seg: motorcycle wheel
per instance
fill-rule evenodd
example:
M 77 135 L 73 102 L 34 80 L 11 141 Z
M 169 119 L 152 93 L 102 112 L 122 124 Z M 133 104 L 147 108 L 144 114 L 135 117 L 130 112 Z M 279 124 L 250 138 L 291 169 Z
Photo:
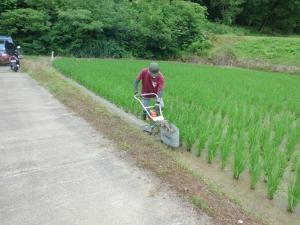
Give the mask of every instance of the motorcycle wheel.
M 10 66 L 11 70 L 15 72 L 17 72 L 19 68 L 17 64 L 16 63 L 12 63 Z

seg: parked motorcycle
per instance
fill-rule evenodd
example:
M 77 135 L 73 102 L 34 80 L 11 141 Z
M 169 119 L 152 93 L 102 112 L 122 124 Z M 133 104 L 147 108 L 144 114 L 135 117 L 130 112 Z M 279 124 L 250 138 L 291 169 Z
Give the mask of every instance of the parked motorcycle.
M 20 66 L 20 62 L 19 58 L 17 54 L 13 54 L 15 55 L 11 55 L 10 58 L 10 67 L 12 71 L 17 72 L 19 70 Z
M 5 48 L 6 52 L 9 56 L 9 65 L 11 69 L 12 70 L 16 72 L 19 70 L 20 66 L 20 57 L 21 59 L 20 50 L 20 46 L 16 46 L 13 42 L 10 42 L 6 40 L 5 43 Z

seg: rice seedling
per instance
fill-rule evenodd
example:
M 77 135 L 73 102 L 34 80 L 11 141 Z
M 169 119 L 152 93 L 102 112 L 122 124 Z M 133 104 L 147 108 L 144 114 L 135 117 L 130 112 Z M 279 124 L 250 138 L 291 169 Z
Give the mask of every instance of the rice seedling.
M 245 144 L 245 140 L 243 137 L 239 137 L 237 141 L 237 144 L 234 153 L 234 157 L 233 172 L 234 176 L 233 174 L 234 179 L 236 179 L 238 180 L 242 172 L 244 171 L 246 162 L 246 155 Z
M 229 127 L 227 131 L 227 133 L 225 137 L 224 136 L 224 141 L 222 146 L 221 147 L 221 169 L 224 169 L 228 160 L 228 159 L 230 155 L 231 146 L 233 139 L 234 128 L 233 127 Z
M 288 193 L 288 207 L 287 209 L 289 212 L 293 212 L 294 208 L 300 203 L 300 167 L 299 164 L 295 172 L 291 177 L 289 182 Z
M 288 140 L 286 145 L 288 160 L 290 160 L 290 158 L 295 150 L 298 143 L 299 145 L 300 141 L 300 125 L 296 126 L 298 127 L 294 127 L 289 130 Z
M 294 172 L 295 172 L 298 166 L 299 166 L 300 160 L 300 154 L 299 152 L 295 152 L 292 157 L 291 164 L 291 171 Z
M 187 150 L 190 151 L 192 147 L 195 142 L 196 138 L 196 129 L 193 129 L 193 126 L 188 126 L 187 128 L 186 143 Z
M 269 157 L 270 162 L 266 165 L 268 166 L 267 171 L 268 171 L 266 175 L 267 183 L 267 195 L 269 199 L 273 199 L 275 194 L 277 191 L 282 180 L 282 176 L 285 168 L 286 162 L 285 164 L 286 158 L 285 153 L 274 147 L 271 152 L 272 152 L 272 157 Z
M 197 156 L 200 156 L 202 152 L 204 149 L 204 148 L 209 136 L 208 127 L 208 125 L 205 130 L 205 128 L 199 132 L 198 142 L 197 147 Z
M 222 138 L 223 130 L 223 122 L 221 118 L 221 117 L 220 113 L 217 117 L 215 125 L 209 141 L 208 146 L 208 152 L 207 159 L 208 163 L 212 163 L 212 161 L 214 158 L 216 154 Z
M 267 174 L 267 197 L 272 200 L 274 197 L 274 195 L 278 189 L 278 187 L 280 183 L 280 177 L 279 173 L 280 169 L 279 170 L 279 165 L 274 164 L 274 166 L 272 170 Z
M 279 165 L 280 170 L 279 173 L 280 178 L 283 178 L 284 172 L 287 167 L 288 164 L 286 163 L 288 162 L 286 152 L 281 149 L 278 154 L 279 154 L 279 159 L 280 159 L 278 163 Z
M 262 143 L 262 147 L 263 161 L 264 159 L 263 164 L 266 177 L 271 171 L 273 166 L 272 161 L 274 158 L 274 147 L 272 144 L 272 136 L 271 129 L 269 128 L 267 128 L 262 132 L 261 137 L 263 137 Z
M 250 128 L 248 132 L 249 148 L 251 149 L 253 148 L 256 143 L 257 145 L 258 139 L 257 141 L 258 137 L 257 139 L 259 132 L 259 127 L 258 123 L 256 124 L 255 124 L 252 126 Z
M 212 135 L 209 140 L 208 144 L 208 148 L 207 161 L 209 164 L 212 163 L 213 158 L 215 157 L 216 151 L 218 145 L 217 141 L 217 137 L 216 137 Z
M 284 138 L 286 126 L 285 125 L 282 121 L 278 121 L 280 122 L 275 123 L 274 136 L 273 141 L 274 139 L 274 145 L 279 146 L 282 142 L 283 138 Z
M 203 112 L 200 118 L 200 125 L 201 129 L 199 131 L 197 147 L 197 156 L 200 156 L 204 148 L 209 136 L 209 133 L 211 124 L 211 120 L 212 114 L 205 115 Z
M 261 173 L 260 147 L 258 143 L 256 142 L 251 146 L 249 154 L 249 165 L 250 183 L 250 187 L 251 189 L 255 189 L 257 183 L 260 177 Z

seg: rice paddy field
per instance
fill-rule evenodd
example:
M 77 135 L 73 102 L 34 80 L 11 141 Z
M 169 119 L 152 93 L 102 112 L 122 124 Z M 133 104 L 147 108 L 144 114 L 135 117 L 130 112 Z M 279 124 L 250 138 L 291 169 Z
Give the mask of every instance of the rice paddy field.
M 266 189 L 265 198 L 273 199 L 282 183 L 286 183 L 284 191 L 287 195 L 287 210 L 291 212 L 299 206 L 300 200 L 300 76 L 232 68 L 223 68 L 166 62 L 160 62 L 161 69 L 166 79 L 166 86 L 164 99 L 166 107 L 164 113 L 166 118 L 180 128 L 181 136 L 181 141 L 187 150 L 191 150 L 201 157 L 205 157 L 208 163 L 218 163 L 220 169 L 232 168 L 232 178 L 238 180 L 243 173 L 249 174 L 250 184 L 249 188 L 256 189 L 258 182 L 265 182 Z M 54 66 L 65 75 L 73 79 L 97 94 L 109 100 L 125 110 L 137 115 L 141 114 L 140 106 L 133 100 L 133 81 L 141 69 L 148 66 L 149 61 L 131 60 L 116 60 L 80 59 L 62 58 L 54 62 Z

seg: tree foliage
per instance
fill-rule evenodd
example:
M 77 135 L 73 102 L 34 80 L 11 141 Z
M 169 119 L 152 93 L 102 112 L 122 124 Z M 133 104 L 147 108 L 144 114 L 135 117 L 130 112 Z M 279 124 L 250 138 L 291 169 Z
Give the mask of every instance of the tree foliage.
M 2 5 L 1 9 L 0 32 L 11 35 L 22 44 L 27 53 L 46 54 L 53 50 L 63 55 L 106 57 L 119 57 L 130 56 L 150 58 L 166 58 L 175 57 L 184 51 L 192 51 L 190 47 L 200 43 L 206 46 L 207 41 L 201 29 L 202 24 L 206 22 L 206 9 L 198 4 L 187 1 L 147 0 L 132 1 L 124 0 L 89 0 L 85 1 L 75 0 L 51 0 L 47 1 L 41 0 L 7 0 Z
M 50 24 L 48 15 L 43 11 L 36 10 L 31 8 L 20 8 L 8 11 L 1 14 L 2 18 L 0 22 L 1 32 L 7 34 L 17 37 L 18 41 L 23 44 L 25 49 L 29 49 L 30 48 L 32 52 L 44 52 L 48 43 L 49 39 L 48 33 L 50 29 Z
M 48 54 L 53 50 L 62 55 L 105 57 L 122 57 L 167 58 L 178 57 L 181 53 L 203 54 L 210 44 L 206 37 L 206 33 L 213 29 L 207 19 L 229 25 L 244 25 L 263 31 L 294 33 L 300 32 L 300 0 L 294 0 L 239 0 L 84 0 L 0 0 L 0 33 L 10 35 L 22 44 L 24 52 L 31 54 Z
M 237 16 L 237 22 L 242 25 L 253 26 L 259 29 L 260 31 L 265 30 L 276 31 L 280 31 L 290 33 L 299 33 L 300 25 L 300 0 L 284 0 L 286 1 L 278 0 L 247 0 L 243 5 L 243 12 Z
M 214 21 L 221 22 L 225 24 L 232 25 L 232 24 L 253 27 L 260 31 L 278 32 L 289 33 L 300 33 L 300 0 L 284 0 L 286 1 L 278 0 L 192 0 L 192 1 L 207 7 L 210 19 Z
M 226 24 L 231 25 L 235 23 L 235 19 L 238 14 L 241 13 L 242 9 L 242 4 L 246 1 L 244 0 L 192 0 L 192 2 L 195 2 L 206 6 L 208 11 L 209 19 L 214 20 L 212 21 L 222 22 Z

